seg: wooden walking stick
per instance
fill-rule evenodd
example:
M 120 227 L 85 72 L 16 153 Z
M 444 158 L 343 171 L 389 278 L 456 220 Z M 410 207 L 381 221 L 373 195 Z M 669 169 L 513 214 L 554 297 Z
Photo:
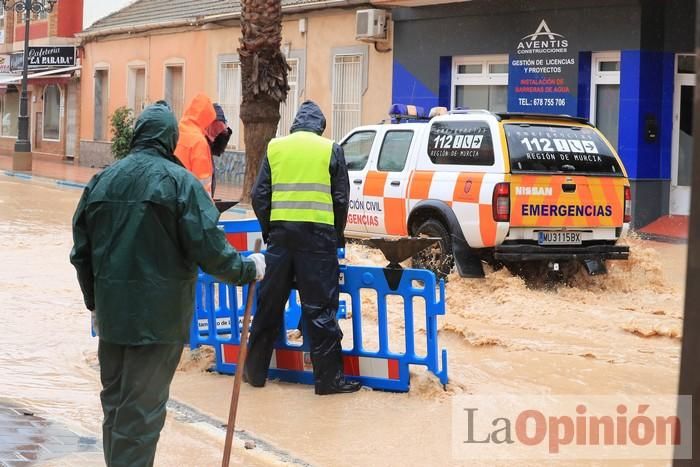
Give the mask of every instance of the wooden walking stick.
M 246 305 L 244 313 L 243 325 L 241 333 L 238 360 L 235 374 L 227 427 L 223 458 L 222 463 L 222 467 L 228 467 L 229 465 L 233 439 L 237 409 L 243 371 L 247 354 L 247 342 L 253 302 L 255 296 L 256 284 L 255 280 L 249 285 Z M 262 241 L 259 239 L 255 241 L 254 252 L 259 253 L 261 249 Z

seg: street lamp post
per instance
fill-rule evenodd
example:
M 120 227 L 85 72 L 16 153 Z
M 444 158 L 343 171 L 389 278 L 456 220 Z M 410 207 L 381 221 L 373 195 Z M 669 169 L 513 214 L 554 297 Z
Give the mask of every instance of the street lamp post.
M 28 82 L 28 61 L 29 37 L 31 14 L 49 13 L 53 10 L 55 3 L 59 0 L 1 0 L 3 9 L 8 11 L 13 10 L 18 14 L 25 14 L 25 26 L 22 80 L 22 88 L 20 98 L 20 105 L 18 121 L 18 136 L 15 144 L 12 168 L 16 171 L 32 171 L 31 143 L 29 137 L 28 92 L 27 93 Z

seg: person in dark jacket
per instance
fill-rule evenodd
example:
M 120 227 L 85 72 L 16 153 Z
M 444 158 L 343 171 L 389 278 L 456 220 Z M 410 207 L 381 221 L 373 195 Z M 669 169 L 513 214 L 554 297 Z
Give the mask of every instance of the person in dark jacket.
M 210 147 L 212 158 L 212 186 L 211 191 L 212 197 L 215 197 L 216 183 L 216 165 L 213 158 L 219 157 L 225 152 L 232 134 L 232 130 L 228 125 L 223 109 L 218 103 L 213 103 L 216 114 L 216 120 L 207 129 L 207 138 Z
M 326 121 L 320 108 L 314 102 L 306 101 L 300 106 L 289 136 L 274 139 L 270 142 L 252 193 L 252 204 L 261 226 L 263 237 L 267 245 L 266 260 L 268 273 L 261 285 L 257 309 L 253 321 L 244 376 L 251 385 L 259 387 L 264 386 L 272 355 L 274 342 L 280 334 L 284 316 L 284 309 L 294 282 L 299 290 L 303 317 L 311 343 L 311 351 L 316 395 L 353 392 L 360 388 L 360 383 L 344 379 L 341 343 L 342 333 L 336 319 L 339 302 L 339 266 L 336 249 L 344 246 L 344 234 L 349 202 L 349 180 L 342 147 L 321 136 L 326 126 Z
M 102 391 L 104 457 L 108 467 L 127 467 L 152 466 L 160 433 L 164 423 L 170 384 L 189 333 L 194 308 L 195 286 L 199 268 L 225 282 L 240 284 L 263 278 L 264 258 L 260 254 L 249 260 L 241 257 L 227 241 L 224 234 L 217 226 L 219 213 L 201 183 L 185 169 L 173 154 L 178 138 L 177 120 L 165 102 L 159 102 L 145 109 L 137 119 L 130 154 L 92 178 L 83 193 L 73 219 L 74 246 L 69 258 L 76 269 L 86 308 L 95 312 Z

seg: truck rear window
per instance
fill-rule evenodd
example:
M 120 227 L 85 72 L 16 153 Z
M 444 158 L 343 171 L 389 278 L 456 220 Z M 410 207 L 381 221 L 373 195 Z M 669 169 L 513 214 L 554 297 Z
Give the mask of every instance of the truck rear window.
M 494 154 L 493 143 L 489 126 L 486 122 L 472 121 L 438 121 L 431 124 L 427 151 L 430 159 L 434 164 L 490 166 L 494 164 Z
M 620 165 L 607 144 L 593 128 L 552 125 L 504 124 L 509 153 L 512 173 L 533 172 L 600 174 L 612 176 L 624 176 Z

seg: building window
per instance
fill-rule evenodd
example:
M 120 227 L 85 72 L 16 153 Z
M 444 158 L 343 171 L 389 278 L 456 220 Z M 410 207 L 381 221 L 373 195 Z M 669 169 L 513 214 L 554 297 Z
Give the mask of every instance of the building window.
M 5 43 L 5 12 L 4 8 L 0 8 L 0 44 Z
M 44 90 L 43 101 L 44 105 L 43 138 L 45 140 L 60 140 L 60 120 L 61 98 L 61 91 L 57 85 L 47 85 Z
M 618 145 L 619 113 L 620 103 L 620 52 L 611 52 L 609 53 L 595 53 L 592 57 L 591 98 L 591 109 L 590 114 L 591 120 L 606 137 L 617 151 Z
M 146 103 L 146 71 L 145 67 L 137 66 L 131 66 L 128 71 L 128 106 L 134 111 L 134 118 L 138 117 L 144 108 Z
M 1 136 L 17 137 L 18 133 L 19 98 L 19 92 L 17 86 L 9 85 L 6 90 L 0 101 L 2 116 Z
M 49 12 L 43 11 L 38 13 L 33 11 L 31 14 L 31 20 L 36 21 L 47 20 L 49 16 Z M 26 13 L 22 12 L 15 12 L 15 20 L 17 24 L 23 24 L 26 19 Z
M 497 56 L 482 56 L 456 57 L 453 61 L 452 91 L 453 99 L 452 108 L 484 109 L 494 112 L 507 112 L 508 92 L 508 55 L 499 55 Z
M 685 54 L 677 56 L 677 73 L 682 74 L 695 74 L 695 55 L 690 55 Z
M 49 13 L 44 10 L 43 10 L 39 12 L 33 12 L 32 15 L 32 21 L 39 21 L 48 19 L 49 15 Z
M 165 99 L 171 106 L 173 112 L 178 120 L 182 117 L 184 101 L 184 68 L 182 64 L 177 64 L 175 65 L 166 65 L 165 70 Z
M 337 141 L 341 139 L 354 128 L 361 124 L 361 103 L 363 90 L 362 67 L 362 55 L 358 54 L 350 55 L 335 55 L 333 62 L 332 112 L 332 138 Z
M 239 121 L 241 97 L 241 79 L 240 62 L 236 59 L 221 59 L 219 66 L 219 76 L 218 80 L 219 86 L 219 103 L 223 109 L 232 132 L 229 142 L 229 148 L 234 149 L 238 148 L 240 126 Z
M 459 64 L 457 67 L 457 73 L 461 75 L 481 75 L 483 72 L 483 65 L 480 63 L 476 64 Z
M 287 61 L 291 68 L 288 73 L 288 81 L 289 89 L 286 101 L 280 106 L 280 123 L 279 121 L 277 136 L 285 136 L 289 134 L 291 126 L 294 120 L 298 108 L 299 90 L 299 59 L 288 58 Z
M 108 69 L 97 69 L 94 74 L 94 141 L 101 141 L 107 139 L 108 118 Z

